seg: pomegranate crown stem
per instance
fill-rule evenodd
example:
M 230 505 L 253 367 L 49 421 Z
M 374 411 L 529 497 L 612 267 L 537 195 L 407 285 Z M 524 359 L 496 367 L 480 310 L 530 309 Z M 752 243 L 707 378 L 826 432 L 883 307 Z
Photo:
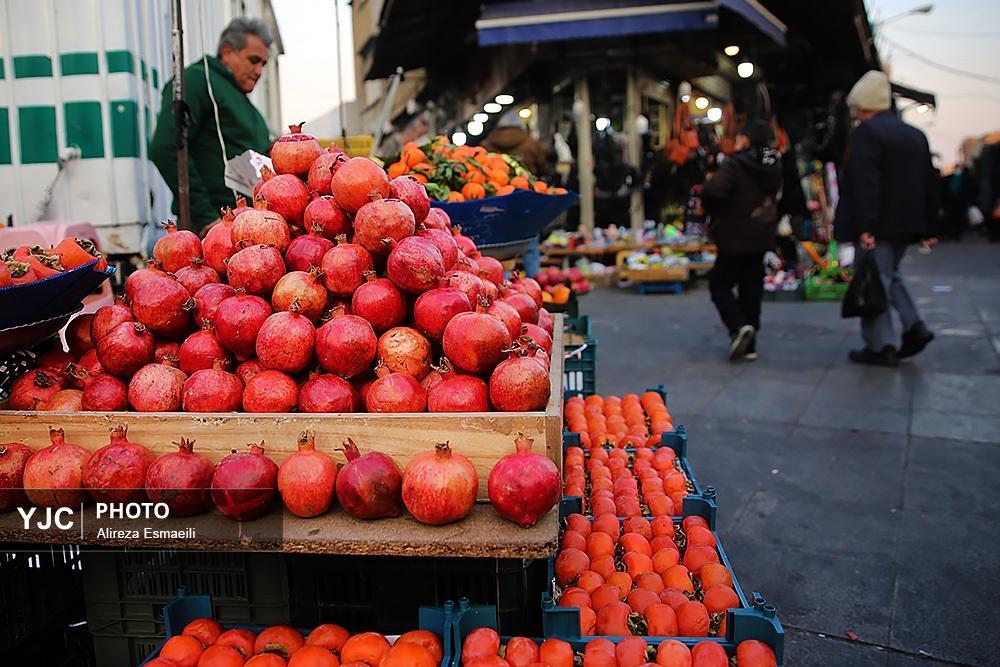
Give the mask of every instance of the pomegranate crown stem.
M 449 457 L 451 456 L 451 451 L 449 441 L 446 441 L 442 443 L 437 443 L 435 446 L 436 453 L 439 455 Z
M 255 443 L 250 443 L 247 445 L 249 453 L 257 455 L 263 455 L 265 451 L 265 442 L 263 439 L 259 444 Z
M 342 448 L 339 449 L 343 451 L 348 461 L 354 460 L 360 456 L 359 448 L 352 438 L 348 437 L 343 442 Z
M 310 451 L 315 449 L 315 433 L 311 430 L 303 430 L 298 437 L 298 449 L 301 451 Z
M 61 428 L 50 428 L 49 432 L 51 444 L 62 444 L 65 440 L 64 430 Z
M 515 443 L 516 451 L 519 453 L 525 453 L 531 451 L 534 441 L 532 438 L 528 438 L 522 433 L 518 433 Z

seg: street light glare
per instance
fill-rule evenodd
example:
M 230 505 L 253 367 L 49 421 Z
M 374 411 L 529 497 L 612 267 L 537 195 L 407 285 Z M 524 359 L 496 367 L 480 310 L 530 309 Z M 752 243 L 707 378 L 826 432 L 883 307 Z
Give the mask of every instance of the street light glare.
M 733 57 L 739 54 L 741 48 L 737 45 L 729 45 L 724 48 L 724 53 L 728 56 Z
M 495 97 L 495 102 L 501 105 L 507 105 L 512 104 L 514 100 L 513 96 L 506 94 L 500 94 Z
M 708 109 L 710 102 L 706 97 L 698 97 L 695 101 L 695 107 L 700 110 Z
M 491 102 L 484 105 L 484 110 L 488 113 L 498 113 L 502 110 L 502 106 L 498 103 L 494 102 Z
M 740 77 L 745 79 L 749 78 L 753 75 L 754 71 L 754 67 L 753 63 L 748 61 L 740 63 L 737 67 L 737 72 Z

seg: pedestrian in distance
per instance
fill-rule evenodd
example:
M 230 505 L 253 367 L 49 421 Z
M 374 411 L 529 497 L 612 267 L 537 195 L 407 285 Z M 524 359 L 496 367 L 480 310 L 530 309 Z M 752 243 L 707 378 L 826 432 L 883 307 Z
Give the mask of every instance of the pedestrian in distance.
M 900 266 L 909 245 L 920 243 L 927 247 L 936 246 L 940 187 L 926 136 L 918 129 L 905 123 L 891 110 L 891 84 L 885 72 L 872 70 L 865 74 L 850 91 L 847 101 L 853 117 L 860 122 L 850 140 L 848 157 L 843 172 L 840 199 L 835 216 L 835 237 L 838 241 L 855 243 L 860 250 L 856 262 L 858 266 L 866 253 L 873 255 L 890 306 L 880 314 L 861 318 L 861 331 L 866 347 L 849 352 L 849 360 L 858 363 L 894 367 L 902 359 L 918 355 L 935 337 L 922 320 L 916 304 L 900 271 Z M 900 339 L 895 332 L 892 309 L 898 313 L 903 331 Z
M 725 161 L 713 177 L 705 183 L 701 193 L 702 208 L 709 216 L 709 235 L 718 247 L 717 259 L 708 277 L 711 297 L 730 336 L 729 357 L 731 361 L 757 359 L 756 338 L 761 326 L 761 309 L 764 275 L 764 254 L 775 247 L 778 221 L 778 205 L 782 184 L 782 166 L 780 156 L 773 146 L 775 138 L 770 124 L 763 120 L 754 120 L 747 123 L 738 133 L 735 140 L 736 155 Z

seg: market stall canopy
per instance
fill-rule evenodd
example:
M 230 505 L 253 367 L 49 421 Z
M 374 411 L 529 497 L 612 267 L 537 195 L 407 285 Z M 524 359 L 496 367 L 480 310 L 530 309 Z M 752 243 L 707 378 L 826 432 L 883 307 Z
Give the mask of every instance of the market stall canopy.
M 932 93 L 916 89 L 895 82 L 891 82 L 891 89 L 893 96 L 906 98 L 918 103 L 928 105 L 932 107 L 936 107 L 936 96 Z
M 475 25 L 480 46 L 611 37 L 652 33 L 714 29 L 718 26 L 720 8 L 740 15 L 780 45 L 785 41 L 785 25 L 755 0 L 713 0 L 698 2 L 651 0 L 514 0 L 487 4 Z

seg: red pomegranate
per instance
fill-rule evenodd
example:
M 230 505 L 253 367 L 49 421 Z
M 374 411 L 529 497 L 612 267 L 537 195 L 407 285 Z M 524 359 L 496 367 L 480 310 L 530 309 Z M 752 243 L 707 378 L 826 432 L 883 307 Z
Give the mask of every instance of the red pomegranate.
M 186 338 L 180 348 L 178 355 L 180 370 L 186 375 L 190 375 L 199 370 L 213 368 L 215 360 L 223 360 L 225 369 L 231 367 L 233 360 L 231 353 L 221 343 L 216 335 L 214 326 L 210 320 L 204 319 L 202 323 L 202 329 Z
M 291 174 L 284 174 L 276 175 L 265 166 L 262 170 L 262 180 L 258 183 L 259 188 L 254 195 L 261 197 L 267 204 L 267 208 L 281 216 L 289 226 L 301 226 L 304 211 L 310 200 L 309 193 L 303 181 Z
M 402 474 L 397 464 L 388 456 L 380 452 L 369 452 L 362 455 L 354 441 L 350 437 L 342 444 L 347 463 L 340 469 L 336 482 L 336 493 L 338 501 L 347 513 L 354 517 L 364 519 L 375 519 L 385 517 L 399 517 L 402 513 Z
M 355 231 L 355 242 L 374 254 L 385 254 L 388 249 L 385 242 L 388 238 L 398 241 L 415 234 L 415 221 L 412 211 L 402 202 L 396 199 L 380 199 L 364 205 L 357 213 L 354 221 Z
M 299 236 L 292 240 L 285 254 L 286 267 L 290 271 L 307 271 L 314 267 L 320 267 L 325 254 L 334 247 L 334 243 L 323 235 L 323 227 L 315 222 L 311 225 L 306 224 L 310 233 Z
M 46 403 L 42 404 L 39 409 L 43 411 L 62 412 L 78 412 L 82 410 L 82 390 L 76 389 L 63 389 L 52 396 Z
M 41 370 L 49 371 L 59 377 L 63 384 L 68 384 L 71 379 L 67 369 L 70 364 L 74 364 L 78 361 L 74 356 L 64 351 L 61 348 L 57 347 L 39 356 L 36 361 L 36 367 Z
M 525 528 L 532 526 L 559 501 L 561 494 L 561 482 L 558 468 L 548 457 L 530 452 L 534 441 L 521 435 L 515 440 L 516 452 L 503 457 L 493 466 L 488 479 L 488 492 L 492 505 L 499 515 Z
M 224 212 L 220 223 L 212 227 L 206 234 L 202 242 L 205 264 L 221 275 L 226 275 L 226 262 L 236 251 L 232 236 L 232 225 L 237 213 L 227 208 Z M 251 210 L 244 206 L 242 210 Z
M 222 345 L 234 353 L 238 360 L 244 361 L 253 356 L 258 333 L 262 325 L 273 312 L 270 305 L 260 297 L 246 294 L 244 290 L 237 290 L 236 296 L 223 300 L 217 307 L 213 321 L 218 339 Z
M 213 368 L 196 371 L 185 382 L 182 394 L 182 406 L 184 411 L 191 412 L 233 412 L 238 411 L 242 403 L 243 383 L 237 376 L 224 370 L 222 360 L 217 360 Z
M 440 443 L 431 451 L 423 452 L 414 456 L 404 470 L 402 492 L 403 502 L 409 512 L 420 522 L 431 525 L 442 525 L 462 519 L 470 513 L 475 503 L 479 486 L 477 471 L 467 457 L 450 449 L 449 443 Z
M 360 407 L 360 397 L 352 385 L 341 377 L 333 374 L 315 374 L 301 386 L 299 393 L 298 411 L 304 413 L 346 413 L 357 412 Z
M 58 374 L 41 370 L 32 370 L 19 377 L 12 385 L 9 401 L 9 408 L 15 410 L 36 410 L 51 399 L 55 394 L 65 388 Z
M 460 251 L 466 256 L 470 258 L 475 259 L 479 257 L 479 252 L 474 242 L 468 237 L 461 234 L 461 227 L 456 225 L 453 229 L 453 234 Z
M 366 271 L 364 275 L 366 282 L 357 288 L 352 297 L 351 304 L 352 313 L 370 322 L 376 332 L 383 332 L 401 323 L 405 320 L 407 312 L 407 304 L 402 294 L 390 280 L 377 277 L 374 271 Z
M 229 261 L 227 265 L 227 276 L 229 284 L 236 289 L 242 289 L 253 295 L 266 296 L 270 294 L 278 281 L 287 271 L 281 254 L 276 248 L 265 245 L 251 245 L 238 250 Z
M 446 357 L 441 357 L 437 365 L 432 365 L 431 370 L 421 381 L 421 386 L 429 393 L 435 386 L 448 379 L 457 375 L 450 363 Z
M 243 212 L 234 219 L 231 229 L 233 247 L 241 248 L 251 245 L 269 245 L 274 247 L 278 252 L 283 254 L 287 249 L 291 240 L 289 225 L 279 213 L 266 209 L 262 198 L 257 198 L 254 203 L 256 207 Z
M 239 364 L 235 370 L 235 373 L 240 380 L 245 384 L 255 375 L 267 369 L 255 358 L 252 358 Z
M 418 228 L 417 235 L 433 243 L 441 254 L 443 261 L 445 271 L 450 271 L 455 265 L 458 259 L 458 248 L 453 236 L 444 230 L 427 228 L 422 225 Z
M 90 337 L 95 347 L 103 337 L 120 323 L 134 321 L 131 309 L 125 303 L 123 298 L 118 297 L 113 304 L 100 307 L 94 314 L 91 326 Z
M 344 209 L 351 213 L 356 213 L 366 204 L 371 201 L 388 197 L 390 189 L 389 180 L 386 174 L 380 166 L 370 159 L 363 157 L 354 157 L 339 166 L 333 176 L 331 183 L 331 191 L 333 195 Z
M 372 255 L 360 245 L 345 242 L 347 237 L 342 235 L 337 237 L 335 247 L 330 249 L 323 257 L 321 267 L 323 273 L 325 286 L 335 296 L 347 298 L 352 296 L 357 288 L 365 281 L 364 273 L 368 271 L 373 271 L 374 267 Z
M 521 317 L 522 323 L 526 323 L 537 324 L 539 309 L 532 297 L 528 293 L 509 290 L 507 290 L 501 299 L 516 309 Z
M 287 458 L 279 468 L 277 476 L 278 491 L 285 505 L 292 514 L 304 518 L 314 517 L 324 514 L 330 507 L 334 499 L 336 479 L 338 472 L 336 463 L 326 454 L 315 449 L 315 440 L 313 431 L 305 431 L 298 436 L 298 451 Z
M 50 429 L 50 445 L 34 453 L 25 464 L 23 474 L 23 486 L 28 499 L 32 504 L 43 507 L 79 507 L 88 497 L 82 486 L 83 468 L 91 453 L 76 444 L 65 443 L 63 429 Z
M 472 305 L 467 295 L 459 290 L 446 287 L 432 289 L 420 295 L 414 303 L 413 312 L 414 326 L 427 337 L 436 342 L 440 342 L 447 324 L 456 314 L 472 311 Z
M 307 179 L 308 189 L 321 195 L 331 195 L 331 181 L 336 170 L 343 164 L 347 162 L 348 158 L 340 149 L 332 145 L 315 159 L 310 167 Z
M 197 290 L 193 297 L 195 301 L 195 306 L 193 310 L 193 318 L 195 322 L 201 322 L 206 319 L 210 320 L 214 320 L 214 316 L 219 304 L 226 299 L 236 295 L 236 290 L 228 284 L 218 283 L 209 283 Z
M 548 372 L 538 361 L 525 355 L 528 351 L 523 350 L 499 364 L 491 375 L 489 384 L 491 401 L 496 410 L 510 412 L 527 412 L 544 410 L 549 400 L 551 389 Z
M 428 228 L 439 229 L 451 232 L 452 228 L 452 223 L 448 214 L 443 209 L 435 207 L 431 207 L 426 218 L 422 223 Z
M 304 123 L 289 125 L 290 133 L 281 137 L 272 145 L 270 154 L 275 172 L 279 174 L 292 174 L 304 179 L 310 171 L 313 162 L 323 153 L 323 149 L 315 137 L 301 132 L 301 128 Z
M 378 340 L 377 349 L 377 356 L 388 368 L 392 372 L 409 374 L 418 380 L 422 379 L 430 370 L 432 349 L 430 342 L 417 330 L 407 327 L 394 327 L 381 335 Z
M 398 287 L 404 291 L 414 294 L 420 294 L 434 288 L 445 274 L 443 259 L 435 244 L 427 239 L 415 236 L 410 236 L 398 242 L 391 240 L 389 242 L 391 249 L 387 263 L 387 276 Z
M 325 371 L 346 378 L 357 376 L 369 368 L 376 358 L 377 346 L 377 338 L 371 324 L 361 317 L 346 314 L 343 308 L 335 308 L 331 313 L 331 319 L 320 327 L 316 332 L 316 353 L 320 364 Z
M 328 293 L 324 285 L 322 271 L 314 265 L 309 271 L 292 271 L 283 276 L 274 287 L 271 299 L 271 303 L 275 312 L 282 312 L 291 310 L 292 305 L 297 303 L 300 314 L 307 318 L 311 323 L 316 323 L 327 309 Z
M 527 338 L 546 351 L 547 354 L 551 355 L 553 342 L 552 337 L 540 326 L 533 324 L 523 324 L 520 336 L 522 338 Z
M 201 242 L 196 233 L 186 230 L 178 231 L 175 223 L 169 221 L 162 224 L 166 231 L 166 235 L 157 240 L 153 248 L 153 257 L 160 262 L 163 270 L 169 273 L 174 273 L 189 263 L 192 258 L 203 258 L 203 250 Z
M 145 500 L 144 484 L 148 468 L 156 458 L 154 454 L 142 444 L 129 441 L 127 437 L 127 425 L 115 426 L 111 431 L 110 443 L 92 454 L 83 468 L 82 481 L 90 496 L 97 502 L 116 503 L 141 502 Z
M 26 464 L 30 457 L 35 453 L 33 449 L 20 443 L 13 442 L 0 444 L 0 512 L 9 512 L 27 503 L 27 496 L 24 490 L 23 476 Z
M 410 175 L 400 175 L 390 181 L 389 197 L 403 201 L 413 212 L 416 223 L 420 224 L 427 217 L 430 206 L 430 199 L 424 186 L 414 177 Z
M 545 309 L 543 308 L 539 310 L 539 316 L 538 325 L 543 329 L 551 336 L 554 334 L 554 321 L 551 314 Z
M 322 236 L 329 240 L 333 239 L 342 234 L 347 234 L 351 228 L 351 221 L 349 215 L 339 205 L 332 195 L 316 196 L 305 209 L 303 217 L 303 224 L 306 229 L 320 228 Z
M 91 328 L 95 313 L 85 313 L 75 316 L 69 323 L 65 331 L 65 337 L 70 353 L 77 357 L 81 356 L 86 352 L 94 348 L 94 343 L 91 336 Z
M 158 260 L 153 259 L 147 261 L 146 266 L 131 273 L 126 280 L 125 285 L 125 301 L 130 304 L 134 302 L 135 292 L 141 284 L 151 277 L 166 277 L 167 273 L 162 270 L 162 266 Z
M 153 361 L 155 344 L 154 337 L 143 324 L 136 322 L 124 322 L 119 324 L 102 338 L 97 347 L 97 355 L 102 368 L 109 374 L 124 378 L 130 377 L 143 366 Z
M 180 343 L 175 341 L 156 340 L 154 350 L 154 363 L 163 363 L 165 359 L 169 358 L 177 361 L 180 349 Z
M 473 375 L 481 375 L 489 372 L 506 357 L 504 350 L 510 347 L 512 341 L 505 325 L 501 320 L 487 313 L 485 302 L 480 302 L 476 312 L 459 314 L 452 318 L 445 328 L 442 340 L 442 346 L 445 354 L 457 369 Z
M 454 270 L 446 274 L 445 278 L 439 286 L 446 286 L 458 289 L 467 295 L 471 303 L 477 303 L 480 297 L 483 296 L 483 284 L 482 280 L 472 273 Z
M 520 315 L 514 307 L 502 301 L 493 301 L 487 309 L 488 313 L 500 319 L 504 324 L 510 334 L 512 340 L 517 339 L 520 335 L 522 324 Z
M 365 399 L 368 412 L 389 413 L 424 412 L 426 408 L 426 392 L 420 384 L 412 375 L 404 373 L 392 373 L 387 366 L 380 362 L 376 368 L 377 379 L 369 387 Z
M 483 255 L 476 260 L 476 264 L 478 268 L 478 275 L 483 279 L 488 280 L 496 286 L 498 286 L 504 281 L 504 269 L 502 263 L 493 257 Z
M 476 376 L 456 374 L 452 377 L 444 379 L 428 391 L 428 412 L 489 412 L 488 388 L 485 382 Z
M 146 494 L 151 502 L 167 504 L 171 516 L 193 516 L 205 510 L 212 504 L 209 492 L 214 470 L 213 464 L 204 456 L 193 451 L 195 441 L 181 438 L 178 444 L 178 451 L 159 456 L 148 468 L 145 480 Z
M 292 373 L 297 373 L 305 369 L 313 358 L 315 343 L 315 327 L 300 311 L 299 303 L 293 302 L 288 312 L 275 312 L 264 322 L 258 333 L 255 347 L 258 360 L 267 368 Z
M 216 467 L 211 481 L 211 496 L 214 503 L 221 513 L 230 518 L 241 521 L 256 519 L 266 513 L 275 496 L 278 470 L 278 466 L 266 455 L 263 442 L 259 444 L 249 444 L 247 452 L 232 453 L 221 460 Z
M 280 371 L 268 369 L 255 374 L 247 381 L 243 393 L 242 402 L 244 411 L 250 413 L 287 413 L 295 409 L 298 403 L 299 395 L 299 388 L 294 379 Z
M 96 348 L 84 354 L 76 365 L 72 372 L 74 376 L 74 385 L 78 388 L 85 388 L 90 381 L 105 372 L 99 361 Z
M 518 275 L 511 283 L 512 288 L 529 295 L 534 300 L 536 307 L 541 308 L 543 303 L 542 294 L 542 290 L 538 282 L 531 278 L 524 276 Z
M 203 285 L 221 282 L 219 275 L 212 267 L 206 265 L 202 259 L 198 258 L 193 258 L 188 266 L 181 268 L 175 275 L 176 280 L 187 290 L 189 294 L 194 295 Z
M 138 370 L 128 383 L 127 398 L 129 405 L 138 412 L 172 412 L 180 410 L 183 388 L 188 376 L 174 365 L 177 361 L 169 358 L 160 363 L 151 363 Z
M 132 303 L 132 309 L 135 319 L 146 326 L 153 333 L 168 338 L 180 336 L 191 324 L 190 313 L 196 304 L 187 291 L 178 281 L 171 277 L 151 277 L 144 281 L 136 291 Z
M 468 257 L 464 256 L 460 256 L 457 258 L 453 271 L 468 273 L 478 277 L 479 271 L 477 261 Z
M 127 389 L 125 382 L 118 378 L 107 374 L 102 374 L 93 378 L 86 386 L 81 397 L 81 408 L 85 411 L 94 411 L 103 412 L 128 410 Z

